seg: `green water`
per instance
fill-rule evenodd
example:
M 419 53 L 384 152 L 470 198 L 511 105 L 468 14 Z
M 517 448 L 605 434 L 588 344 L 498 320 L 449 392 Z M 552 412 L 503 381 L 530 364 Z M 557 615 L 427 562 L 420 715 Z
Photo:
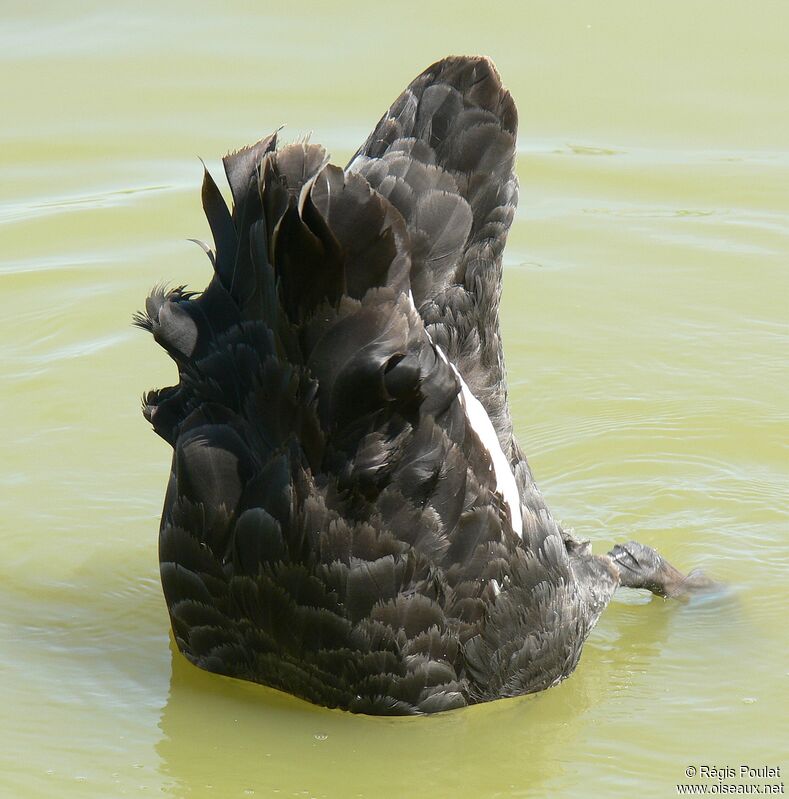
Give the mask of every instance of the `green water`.
M 789 8 L 784 2 L 609 2 L 403 3 L 269 3 L 2 3 L 0 33 L 0 270 L 2 375 L 0 621 L 0 796 L 344 797 L 674 796 L 688 765 L 789 767 L 789 677 L 786 580 L 789 552 Z M 657 547 L 680 567 L 700 566 L 732 587 L 729 597 L 685 605 L 622 592 L 601 619 L 572 678 L 547 693 L 423 719 L 380 720 L 320 709 L 272 691 L 199 672 L 173 653 L 158 578 L 156 537 L 170 453 L 138 413 L 141 391 L 173 380 L 173 365 L 129 320 L 152 284 L 164 278 L 202 288 L 210 265 L 186 237 L 210 237 L 199 206 L 200 156 L 219 174 L 218 157 L 286 123 L 285 140 L 311 130 L 343 164 L 400 89 L 427 64 L 453 51 L 493 55 L 520 108 L 520 208 L 507 251 L 502 319 L 516 428 L 555 515 L 603 550 L 632 536 Z

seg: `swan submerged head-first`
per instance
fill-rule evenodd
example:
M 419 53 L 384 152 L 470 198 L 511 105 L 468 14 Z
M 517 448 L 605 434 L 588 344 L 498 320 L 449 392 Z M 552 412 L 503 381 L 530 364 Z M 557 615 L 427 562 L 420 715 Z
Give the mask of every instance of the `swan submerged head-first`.
M 330 164 L 322 147 L 304 142 L 278 147 L 276 133 L 223 159 L 233 201 L 232 213 L 207 171 L 201 193 L 215 248 L 206 248 L 215 273 L 203 293 L 155 288 L 137 320 L 177 362 L 179 384 L 147 394 L 143 413 L 174 451 L 160 531 L 161 577 L 178 649 L 193 663 L 208 670 L 269 685 L 323 705 L 374 714 L 428 713 L 549 688 L 572 673 L 587 636 L 618 586 L 640 587 L 668 597 L 710 585 L 702 575 L 686 577 L 650 548 L 632 541 L 600 556 L 559 525 L 546 505 L 512 429 L 498 316 L 504 243 L 518 202 L 515 170 L 516 108 L 489 58 L 452 56 L 429 67 L 397 98 L 345 169 Z

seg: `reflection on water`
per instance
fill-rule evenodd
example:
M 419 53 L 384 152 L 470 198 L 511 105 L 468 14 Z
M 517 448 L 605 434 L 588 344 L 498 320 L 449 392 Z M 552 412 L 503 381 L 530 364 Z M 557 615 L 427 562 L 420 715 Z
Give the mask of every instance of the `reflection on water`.
M 573 734 L 570 721 L 582 708 L 572 708 L 552 697 L 550 717 L 540 724 L 539 716 L 544 696 L 500 702 L 459 713 L 448 713 L 425 719 L 380 719 L 320 709 L 275 692 L 222 678 L 219 683 L 174 655 L 169 699 L 160 720 L 164 735 L 157 747 L 165 773 L 173 779 L 173 796 L 210 788 L 217 772 L 223 775 L 223 789 L 229 797 L 251 791 L 264 797 L 276 792 L 317 796 L 402 796 L 461 790 L 475 796 L 486 786 L 514 795 L 522 795 L 555 774 L 556 765 L 548 755 L 552 749 L 566 747 Z M 502 727 L 512 732 L 502 737 Z
M 789 321 L 789 125 L 786 3 L 719 3 L 635 5 L 621 0 L 490 5 L 402 2 L 385 20 L 361 3 L 195 7 L 182 1 L 124 8 L 80 0 L 76 4 L 38 3 L 6 9 L 0 36 L 5 116 L 0 131 L 0 358 L 2 365 L 0 627 L 0 795 L 18 797 L 201 796 L 457 796 L 669 796 L 690 763 L 789 767 L 789 688 L 786 574 L 789 567 Z M 168 621 L 157 578 L 156 533 L 170 454 L 139 416 L 139 395 L 148 386 L 172 384 L 173 367 L 129 321 L 157 280 L 205 286 L 208 264 L 187 238 L 209 238 L 199 204 L 200 155 L 218 175 L 220 155 L 286 123 L 285 141 L 310 130 L 344 163 L 400 88 L 426 64 L 450 52 L 486 52 L 495 58 L 521 110 L 519 151 L 520 209 L 506 252 L 502 320 L 515 426 L 555 515 L 602 550 L 631 537 L 655 546 L 683 570 L 698 566 L 733 588 L 728 595 L 682 605 L 624 593 L 606 610 L 572 678 L 549 692 L 424 719 L 371 719 L 316 708 L 270 690 L 201 673 L 168 649 Z
M 323 709 L 270 689 L 202 672 L 185 661 L 171 640 L 172 666 L 169 695 L 160 720 L 163 736 L 156 747 L 172 796 L 191 795 L 216 788 L 216 774 L 222 774 L 222 790 L 229 796 L 286 794 L 353 797 L 431 795 L 460 791 L 465 795 L 520 796 L 568 791 L 577 786 L 579 773 L 590 769 L 599 781 L 608 768 L 585 763 L 587 746 L 600 746 L 586 731 L 602 711 L 609 720 L 650 725 L 642 684 L 660 659 L 662 646 L 681 607 L 674 603 L 651 599 L 641 592 L 626 592 L 611 607 L 574 677 L 549 692 L 445 713 L 422 719 L 372 718 Z M 710 609 L 701 613 L 702 624 L 727 628 L 740 615 L 736 605 L 719 596 L 693 603 Z M 615 785 L 628 776 L 620 767 L 605 777 Z M 627 740 L 621 756 L 635 754 Z
M 167 774 L 175 780 L 174 795 L 210 786 L 213 773 L 233 774 L 232 782 L 223 781 L 223 789 L 235 796 L 248 789 L 262 795 L 303 791 L 312 796 L 405 796 L 417 789 L 427 792 L 440 788 L 472 790 L 493 769 L 498 783 L 503 777 L 495 764 L 522 760 L 523 737 L 516 735 L 504 739 L 495 732 L 502 723 L 511 728 L 516 721 L 534 713 L 535 705 L 527 700 L 498 703 L 466 713 L 451 713 L 426 719 L 394 720 L 370 718 L 319 709 L 272 691 L 224 679 L 219 686 L 176 656 L 173 662 L 170 696 L 160 722 L 164 735 L 157 748 Z M 544 731 L 528 755 L 537 770 L 530 769 L 530 782 L 540 781 L 544 747 L 564 741 L 569 731 L 562 713 Z M 184 732 L 189 731 L 190 748 L 183 748 Z M 511 770 L 511 779 L 522 778 L 523 771 Z

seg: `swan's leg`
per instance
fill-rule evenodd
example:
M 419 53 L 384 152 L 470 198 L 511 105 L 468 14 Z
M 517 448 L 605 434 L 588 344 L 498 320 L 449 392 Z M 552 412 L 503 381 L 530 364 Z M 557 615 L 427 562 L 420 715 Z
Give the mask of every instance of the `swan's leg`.
M 620 572 L 620 586 L 646 589 L 657 595 L 667 597 L 682 597 L 693 593 L 713 590 L 719 586 L 699 570 L 694 570 L 686 576 L 667 561 L 654 548 L 632 541 L 622 545 L 617 545 L 609 552 L 609 556 Z

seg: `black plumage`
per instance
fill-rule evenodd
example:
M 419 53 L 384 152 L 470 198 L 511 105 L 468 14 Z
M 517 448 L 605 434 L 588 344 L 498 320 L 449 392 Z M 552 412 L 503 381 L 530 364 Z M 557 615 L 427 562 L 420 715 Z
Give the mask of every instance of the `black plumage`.
M 449 57 L 424 71 L 395 102 L 345 170 L 331 165 L 321 147 L 300 142 L 277 149 L 276 133 L 223 159 L 234 207 L 230 212 L 207 171 L 201 195 L 215 245 L 208 253 L 215 272 L 204 293 L 155 288 L 138 319 L 178 364 L 179 384 L 145 395 L 144 415 L 175 450 L 160 531 L 161 578 L 179 650 L 200 667 L 279 688 L 318 703 L 367 713 L 422 714 L 546 688 L 572 672 L 587 634 L 619 581 L 616 558 L 594 556 L 553 521 L 511 431 L 498 320 L 502 252 L 518 195 L 514 169 L 516 110 L 489 59 Z M 514 508 L 493 453 L 499 448 L 517 495 Z M 493 424 L 489 436 L 479 424 L 479 413 Z

